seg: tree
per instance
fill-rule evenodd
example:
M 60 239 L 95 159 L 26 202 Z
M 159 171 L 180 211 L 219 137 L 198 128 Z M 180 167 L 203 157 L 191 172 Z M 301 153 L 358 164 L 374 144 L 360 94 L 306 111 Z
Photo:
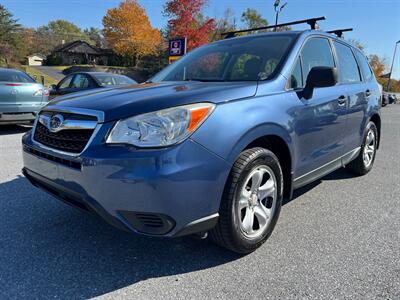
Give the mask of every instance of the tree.
M 382 60 L 378 55 L 372 54 L 374 55 L 369 55 L 368 59 L 372 69 L 373 69 L 374 73 L 377 78 L 383 75 L 384 72 L 386 68 L 386 62 L 383 58 Z
M 382 85 L 385 90 L 386 90 L 388 78 L 384 78 L 380 77 L 385 74 L 384 73 L 387 68 L 387 63 L 385 59 L 381 59 L 378 55 L 374 54 L 368 56 L 368 60 L 378 82 Z
M 215 28 L 215 23 L 214 19 L 206 17 L 201 13 L 202 9 L 206 3 L 206 0 L 171 0 L 166 3 L 164 10 L 164 16 L 170 18 L 168 21 L 168 35 L 170 38 L 183 37 L 187 37 L 187 50 L 189 51 L 204 44 L 209 42 L 212 38 L 212 34 Z
M 77 40 L 82 40 L 86 41 L 90 43 L 91 41 L 89 37 L 76 25 L 68 21 L 64 20 L 56 20 L 50 21 L 47 25 L 41 26 L 36 29 L 34 43 L 31 48 L 35 50 L 33 51 L 39 53 L 46 55 L 50 54 L 55 48 L 63 43 L 68 43 Z
M 90 43 L 91 43 L 97 47 L 101 48 L 104 47 L 104 38 L 100 29 L 92 27 L 91 27 L 89 28 L 88 28 L 83 31 L 86 36 L 90 39 Z
M 23 58 L 24 54 L 18 46 L 20 46 L 22 42 L 20 33 L 22 27 L 9 11 L 2 5 L 0 5 L 0 60 L 7 65 L 12 61 L 18 61 Z
M 247 8 L 247 10 L 246 11 L 242 13 L 241 20 L 246 26 L 246 28 L 256 28 L 261 27 L 268 26 L 268 21 L 261 16 L 255 9 Z
M 157 51 L 158 47 L 161 42 L 161 36 L 159 30 L 152 27 L 144 9 L 140 6 L 136 0 L 123 0 L 120 4 L 118 8 L 109 9 L 103 19 L 104 30 L 103 30 L 106 43 L 116 52 L 121 55 L 135 57 L 135 66 L 137 66 L 141 57 L 153 54 Z
M 235 19 L 233 10 L 229 8 L 227 8 L 224 12 L 224 13 L 222 17 L 216 21 L 215 29 L 213 34 L 212 41 L 215 41 L 221 39 L 221 35 L 222 33 L 236 30 L 236 19 Z
M 0 43 L 0 66 L 4 64 L 4 65 L 8 67 L 13 56 L 12 47 L 7 43 Z
M 360 41 L 356 39 L 350 38 L 352 39 L 348 39 L 348 42 L 352 44 L 362 51 L 363 52 L 365 52 L 365 48 L 366 48 L 364 44 Z

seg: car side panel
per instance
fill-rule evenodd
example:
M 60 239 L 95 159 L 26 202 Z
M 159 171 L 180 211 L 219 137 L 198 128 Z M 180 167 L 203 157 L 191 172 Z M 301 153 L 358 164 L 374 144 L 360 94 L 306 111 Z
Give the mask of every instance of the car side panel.
M 370 81 L 357 84 L 351 84 L 346 86 L 350 99 L 348 110 L 348 118 L 346 127 L 348 131 L 345 143 L 346 149 L 349 151 L 361 145 L 366 125 L 372 115 L 379 112 L 379 104 L 380 94 L 379 87 L 375 79 L 371 79 Z M 365 95 L 367 91 L 371 92 L 370 96 Z

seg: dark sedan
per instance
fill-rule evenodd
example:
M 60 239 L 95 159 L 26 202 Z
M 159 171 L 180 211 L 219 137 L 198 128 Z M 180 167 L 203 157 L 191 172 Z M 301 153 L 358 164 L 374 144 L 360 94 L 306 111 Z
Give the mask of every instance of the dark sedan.
M 103 88 L 115 86 L 127 85 L 136 84 L 137 82 L 130 78 L 126 76 L 122 75 L 103 72 L 81 72 L 68 75 L 57 84 L 52 86 L 50 92 L 53 97 L 91 89 Z

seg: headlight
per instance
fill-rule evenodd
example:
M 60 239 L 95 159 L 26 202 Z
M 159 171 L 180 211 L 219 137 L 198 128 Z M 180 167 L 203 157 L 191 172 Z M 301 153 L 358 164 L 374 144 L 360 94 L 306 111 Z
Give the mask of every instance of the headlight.
M 199 104 L 188 105 L 171 108 L 144 114 L 118 121 L 109 134 L 106 141 L 108 143 L 120 143 L 131 144 L 140 147 L 159 147 L 168 146 L 183 141 L 188 137 L 203 123 L 213 110 L 216 105 L 209 103 L 197 103 Z

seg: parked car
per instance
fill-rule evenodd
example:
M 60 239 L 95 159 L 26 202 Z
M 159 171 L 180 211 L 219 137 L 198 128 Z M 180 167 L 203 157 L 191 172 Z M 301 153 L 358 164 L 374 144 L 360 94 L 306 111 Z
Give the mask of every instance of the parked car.
M 388 96 L 389 100 L 389 104 L 396 104 L 397 102 L 397 96 L 394 94 L 389 94 Z
M 82 91 L 95 89 L 102 88 L 136 84 L 138 83 L 136 81 L 124 75 L 122 75 L 104 72 L 82 72 L 78 73 L 74 73 L 67 76 L 58 83 L 59 84 L 51 86 L 51 96 L 56 96 L 68 94 Z
M 167 67 L 144 84 L 62 97 L 42 109 L 33 130 L 23 137 L 24 174 L 33 184 L 65 202 L 82 209 L 95 212 L 111 224 L 125 230 L 153 236 L 174 237 L 207 232 L 213 241 L 235 252 L 248 253 L 259 247 L 271 234 L 278 219 L 283 199 L 290 199 L 294 190 L 344 166 L 359 176 L 368 173 L 373 166 L 379 142 L 381 126 L 379 86 L 362 52 L 336 36 L 318 30 L 309 30 L 259 34 L 227 39 L 200 47 Z
M 0 124 L 14 124 L 30 122 L 34 121 L 36 115 L 39 111 L 48 101 L 49 91 L 41 84 L 37 83 L 34 79 L 24 72 L 13 69 L 0 68 Z
M 387 92 L 383 91 L 382 92 L 382 104 L 381 102 L 382 107 L 384 107 L 389 104 L 390 104 L 389 94 Z

